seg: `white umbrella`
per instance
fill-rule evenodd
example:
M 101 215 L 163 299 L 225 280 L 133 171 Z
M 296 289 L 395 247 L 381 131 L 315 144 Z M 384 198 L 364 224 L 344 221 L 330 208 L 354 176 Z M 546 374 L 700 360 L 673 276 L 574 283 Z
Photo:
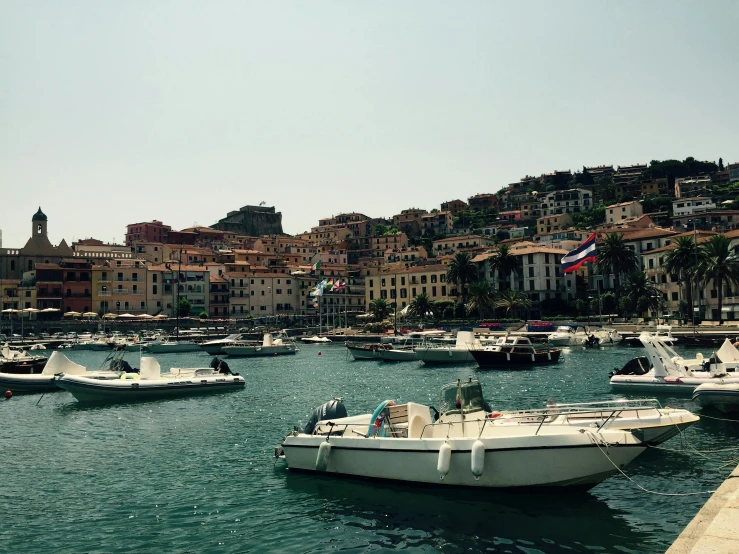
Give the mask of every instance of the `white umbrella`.
M 116 314 L 112 313 L 107 313 L 102 317 L 105 319 L 114 319 L 118 317 Z
M 81 316 L 82 314 L 78 312 L 73 311 L 69 311 L 64 313 L 64 317 L 74 317 Z
M 48 313 L 55 312 L 59 312 L 60 310 L 61 309 L 53 308 L 47 308 L 42 310 L 41 311 L 41 312 Z
M 153 317 L 156 319 L 168 319 L 168 316 L 164 314 L 160 314 Z
M 153 316 L 152 316 L 148 314 L 141 314 L 135 317 L 142 319 L 153 319 Z
M 137 317 L 132 314 L 128 313 L 126 313 L 118 315 L 118 318 L 134 318 Z
M 9 309 L 2 310 L 2 313 L 21 313 L 22 311 L 23 310 L 11 309 L 13 308 Z
M 84 317 L 96 317 L 99 315 L 95 312 L 86 312 L 81 315 Z
M 31 313 L 37 313 L 41 311 L 35 308 L 26 308 L 22 310 L 24 311 L 22 312 Z

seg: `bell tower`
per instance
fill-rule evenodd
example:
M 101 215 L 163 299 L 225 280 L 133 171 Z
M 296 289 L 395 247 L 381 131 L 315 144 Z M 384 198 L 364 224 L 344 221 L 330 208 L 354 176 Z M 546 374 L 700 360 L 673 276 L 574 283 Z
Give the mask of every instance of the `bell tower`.
M 47 216 L 42 212 L 40 206 L 38 210 L 34 215 L 32 219 L 32 237 L 47 236 Z

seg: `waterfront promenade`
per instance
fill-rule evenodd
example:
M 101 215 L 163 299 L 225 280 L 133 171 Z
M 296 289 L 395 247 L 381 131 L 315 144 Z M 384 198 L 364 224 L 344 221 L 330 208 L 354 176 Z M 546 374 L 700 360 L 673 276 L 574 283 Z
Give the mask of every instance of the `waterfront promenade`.
M 739 465 L 719 487 L 667 551 L 666 554 L 736 554 L 739 550 L 739 493 Z

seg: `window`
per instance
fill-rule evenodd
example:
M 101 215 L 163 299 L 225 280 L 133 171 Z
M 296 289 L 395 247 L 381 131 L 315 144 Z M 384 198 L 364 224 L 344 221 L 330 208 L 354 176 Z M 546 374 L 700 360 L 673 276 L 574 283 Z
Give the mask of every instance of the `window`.
M 671 294 L 671 298 L 673 301 L 677 301 L 678 299 L 678 292 L 672 292 Z
M 401 286 L 405 286 L 406 282 L 406 280 L 405 276 L 401 276 Z M 370 284 L 371 286 L 371 281 Z
M 443 283 L 446 281 L 446 277 L 443 273 L 441 276 L 440 274 L 440 282 Z
M 534 281 L 532 280 L 529 281 L 529 286 L 530 290 L 535 290 Z
M 265 296 L 265 292 L 263 289 L 261 292 L 261 296 Z
M 387 279 L 383 278 L 381 280 L 381 286 L 384 287 L 386 286 L 386 280 Z
M 533 254 L 529 254 L 528 257 L 528 262 L 529 264 L 533 264 L 534 262 L 534 258 Z
M 275 292 L 277 294 L 282 294 L 282 289 L 276 289 Z M 278 281 L 279 283 L 279 280 Z
M 157 275 L 155 272 L 152 276 L 152 281 L 153 283 L 157 283 Z
M 528 269 L 529 277 L 534 277 L 534 268 L 530 266 Z
M 436 297 L 437 295 L 437 288 L 436 286 L 432 286 L 432 297 Z

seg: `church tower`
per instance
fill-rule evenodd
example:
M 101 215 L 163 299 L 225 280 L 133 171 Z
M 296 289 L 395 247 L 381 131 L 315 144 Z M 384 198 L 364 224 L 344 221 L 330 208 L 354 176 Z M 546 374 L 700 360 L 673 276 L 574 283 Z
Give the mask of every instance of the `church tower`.
M 32 232 L 31 237 L 47 237 L 47 216 L 42 212 L 40 206 L 38 210 L 34 215 L 32 219 Z

